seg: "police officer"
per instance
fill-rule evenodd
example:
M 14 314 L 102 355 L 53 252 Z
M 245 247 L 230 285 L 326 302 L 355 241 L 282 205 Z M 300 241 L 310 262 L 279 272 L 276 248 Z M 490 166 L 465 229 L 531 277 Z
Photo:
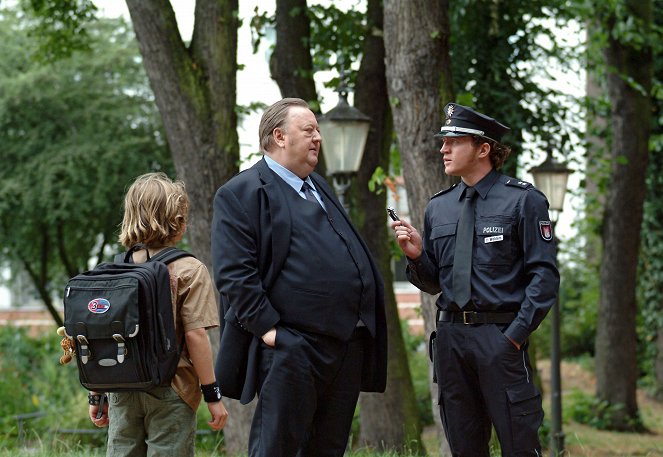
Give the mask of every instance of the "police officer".
M 399 245 L 408 258 L 407 274 L 410 281 L 421 290 L 431 294 L 441 293 L 437 301 L 437 329 L 433 336 L 434 371 L 439 387 L 440 414 L 453 457 L 488 457 L 492 423 L 500 442 L 503 456 L 542 456 L 537 433 L 543 418 L 541 395 L 535 386 L 527 351 L 529 335 L 537 328 L 555 301 L 558 293 L 559 277 L 555 259 L 555 246 L 546 197 L 529 183 L 503 175 L 498 171 L 511 151 L 499 141 L 511 129 L 491 118 L 462 105 L 450 103 L 445 106 L 446 120 L 439 133 L 443 143 L 440 151 L 447 175 L 461 176 L 461 182 L 433 196 L 426 208 L 423 235 L 405 220 L 392 223 Z

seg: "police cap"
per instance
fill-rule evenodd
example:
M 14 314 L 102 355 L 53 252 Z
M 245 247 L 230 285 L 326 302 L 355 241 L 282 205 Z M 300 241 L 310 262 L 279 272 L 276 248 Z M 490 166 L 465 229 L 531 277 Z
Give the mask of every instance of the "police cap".
M 435 136 L 439 137 L 476 135 L 484 137 L 500 142 L 503 135 L 510 131 L 510 128 L 504 125 L 492 118 L 477 112 L 470 108 L 465 106 L 453 103 L 448 103 L 444 109 L 446 120 L 440 131 Z

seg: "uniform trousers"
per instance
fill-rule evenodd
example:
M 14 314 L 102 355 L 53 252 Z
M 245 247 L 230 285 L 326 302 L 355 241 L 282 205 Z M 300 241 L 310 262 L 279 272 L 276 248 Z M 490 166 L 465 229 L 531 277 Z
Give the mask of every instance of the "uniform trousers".
M 371 334 L 363 327 L 358 327 L 348 342 L 343 342 L 331 337 L 303 332 L 284 326 L 277 326 L 276 344 L 273 348 L 261 343 L 260 356 L 259 397 L 250 432 L 249 457 L 342 457 L 347 446 L 353 417 L 361 386 L 361 376 L 366 340 Z
M 537 432 L 543 420 L 542 396 L 535 385 L 527 352 L 527 343 L 519 351 L 502 332 L 508 325 L 488 324 L 470 325 L 450 322 L 438 322 L 434 348 L 434 367 L 439 389 L 439 399 L 440 414 L 453 457 L 489 457 L 489 444 L 492 424 L 495 428 L 501 447 L 503 457 L 542 456 Z

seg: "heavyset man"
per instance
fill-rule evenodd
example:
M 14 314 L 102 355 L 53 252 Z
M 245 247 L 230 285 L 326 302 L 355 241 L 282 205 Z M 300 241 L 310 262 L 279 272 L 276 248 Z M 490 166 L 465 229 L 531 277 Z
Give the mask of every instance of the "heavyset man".
M 313 171 L 318 161 L 321 139 L 316 117 L 303 99 L 285 98 L 267 108 L 260 122 L 260 141 L 264 156 L 257 164 L 236 176 L 218 190 L 214 202 L 212 245 L 215 278 L 221 297 L 225 319 L 217 368 L 222 392 L 227 373 L 245 369 L 228 366 L 227 362 L 238 349 L 240 338 L 227 338 L 239 325 L 253 335 L 247 357 L 234 358 L 248 362 L 242 386 L 241 400 L 248 403 L 258 392 L 259 398 L 250 433 L 249 453 L 250 457 L 307 457 L 342 456 L 346 448 L 359 391 L 384 391 L 386 382 L 386 325 L 382 280 L 370 253 L 326 181 Z

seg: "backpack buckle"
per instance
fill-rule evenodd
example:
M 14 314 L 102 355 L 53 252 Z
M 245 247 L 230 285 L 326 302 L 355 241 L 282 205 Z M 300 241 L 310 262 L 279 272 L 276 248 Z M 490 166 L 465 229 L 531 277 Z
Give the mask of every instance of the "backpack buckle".
M 116 333 L 112 335 L 113 339 L 118 342 L 117 351 L 117 359 L 118 363 L 124 363 L 125 353 L 126 355 L 125 341 L 122 335 Z
M 87 364 L 87 363 L 90 357 L 91 359 L 91 354 L 88 347 L 89 343 L 85 335 L 80 334 L 82 335 L 77 335 L 76 337 L 80 344 L 81 348 L 80 355 L 81 361 L 83 364 Z

